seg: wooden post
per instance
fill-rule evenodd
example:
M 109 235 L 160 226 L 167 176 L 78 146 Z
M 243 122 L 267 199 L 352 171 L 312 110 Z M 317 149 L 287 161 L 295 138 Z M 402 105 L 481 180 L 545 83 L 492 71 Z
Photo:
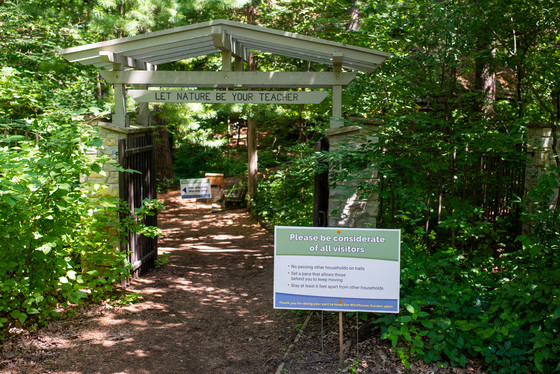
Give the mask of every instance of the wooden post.
M 114 89 L 115 111 L 112 115 L 112 123 L 115 125 L 125 127 L 129 127 L 129 120 L 128 116 L 126 112 L 126 92 L 125 85 L 121 83 L 114 83 Z M 113 64 L 113 70 L 124 71 L 124 66 L 120 64 Z
M 244 62 L 242 58 L 236 56 L 234 60 L 234 71 L 243 71 L 243 68 Z
M 150 124 L 149 111 L 149 103 L 147 102 L 142 102 L 138 104 L 138 113 L 137 120 L 138 124 L 145 126 L 149 126 Z M 153 65 L 151 64 L 146 64 L 146 71 L 153 71 Z M 140 85 L 139 88 L 142 89 L 148 89 L 148 85 Z
M 343 313 L 341 312 L 339 312 L 339 358 L 340 362 L 342 362 L 344 355 L 344 350 L 343 331 Z
M 228 72 L 232 71 L 232 55 L 231 51 L 222 51 L 222 71 L 224 71 Z
M 330 128 L 332 129 L 342 127 L 344 124 L 342 116 L 342 85 L 333 85 L 332 90 L 332 111 L 330 123 Z M 336 79 L 340 80 L 342 69 L 343 60 L 344 56 L 341 52 L 333 52 L 333 70 L 336 75 Z
M 338 85 L 332 86 L 332 114 L 330 122 L 330 129 L 338 128 L 343 126 L 342 109 L 342 86 Z
M 248 181 L 247 192 L 250 198 L 254 198 L 256 196 L 257 188 L 258 157 L 257 148 L 257 140 L 256 119 L 251 115 L 247 121 L 248 126 L 247 133 L 248 159 Z M 248 59 L 247 70 L 251 72 L 256 72 L 256 60 L 254 54 L 251 52 Z M 251 15 L 248 19 L 248 23 L 252 23 L 252 6 L 248 11 Z
M 314 176 L 314 192 L 313 215 L 313 226 L 318 227 L 328 227 L 328 215 L 329 193 L 329 188 L 328 181 L 329 177 L 328 170 Z M 329 147 L 328 139 L 324 136 L 315 144 L 315 151 L 319 152 L 328 151 Z M 319 158 L 318 162 L 319 166 L 323 166 L 327 163 Z

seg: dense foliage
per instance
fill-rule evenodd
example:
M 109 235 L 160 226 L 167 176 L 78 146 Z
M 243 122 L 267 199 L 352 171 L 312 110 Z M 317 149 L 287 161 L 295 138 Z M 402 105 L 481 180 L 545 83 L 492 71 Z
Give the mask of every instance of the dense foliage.
M 78 26 L 57 19 L 37 17 L 12 3 L 4 2 L 0 9 L 0 38 L 2 42 L 0 73 L 0 231 L 2 261 L 0 265 L 0 337 L 10 328 L 18 326 L 37 326 L 78 306 L 85 300 L 100 300 L 119 281 L 128 274 L 125 253 L 114 251 L 127 229 L 145 230 L 148 235 L 154 232 L 138 226 L 129 220 L 121 221 L 117 219 L 123 208 L 119 202 L 101 198 L 92 192 L 104 187 L 84 185 L 81 176 L 100 171 L 103 160 L 92 153 L 101 143 L 92 127 L 76 119 L 89 112 L 97 111 L 105 104 L 95 98 L 96 82 L 90 79 L 92 71 L 67 65 L 56 56 L 56 50 L 69 44 L 86 43 Z
M 389 52 L 394 55 L 375 73 L 362 74 L 345 90 L 344 115 L 362 120 L 376 119 L 377 126 L 370 128 L 372 137 L 359 147 L 342 147 L 325 155 L 331 163 L 333 185 L 345 183 L 373 164 L 378 171 L 378 183 L 361 184 L 362 196 L 379 196 L 378 227 L 403 228 L 401 314 L 385 316 L 364 316 L 375 321 L 406 363 L 413 359 L 462 366 L 470 359 L 482 359 L 493 372 L 560 372 L 560 300 L 559 160 L 556 148 L 560 113 L 560 86 L 559 53 L 560 5 L 556 0 L 523 1 L 487 0 L 439 0 L 321 1 L 296 0 L 263 2 L 147 0 L 88 1 L 60 0 L 18 2 L 7 0 L 0 3 L 0 136 L 0 219 L 3 261 L 0 265 L 0 325 L 45 321 L 61 307 L 90 296 L 101 297 L 104 288 L 123 274 L 122 258 L 111 250 L 111 234 L 100 226 L 117 209 L 115 203 L 91 199 L 80 184 L 79 175 L 98 170 L 101 160 L 85 157 L 85 149 L 99 144 L 86 125 L 71 120 L 72 115 L 109 110 L 111 89 L 96 78 L 97 70 L 63 62 L 55 53 L 57 49 L 219 18 L 254 22 L 260 25 Z M 155 107 L 159 124 L 168 126 L 175 153 L 175 170 L 178 177 L 196 177 L 206 172 L 243 173 L 247 165 L 239 161 L 245 152 L 239 141 L 247 116 L 258 120 L 261 171 L 266 167 L 252 209 L 273 224 L 310 225 L 315 158 L 311 157 L 313 145 L 328 126 L 329 100 L 318 106 L 274 107 L 184 105 Z M 551 129 L 551 161 L 533 177 L 525 174 L 532 166 L 528 133 L 535 127 Z M 256 52 L 257 69 L 303 71 L 329 69 L 322 65 Z M 215 70 L 220 64 L 218 55 L 178 62 L 164 68 Z M 528 176 L 533 184 L 529 192 L 524 189 Z
M 0 303 L 0 323 L 13 326 L 11 319 L 24 323 L 30 317 L 35 317 L 31 323 L 44 322 L 56 315 L 69 304 L 80 305 L 82 300 L 91 296 L 98 300 L 105 290 L 125 275 L 126 269 L 122 264 L 127 254 L 115 251 L 113 238 L 107 230 L 107 219 L 113 216 L 113 223 L 117 228 L 115 203 L 93 199 L 80 183 L 80 175 L 95 170 L 100 171 L 100 161 L 87 156 L 84 147 L 96 144 L 91 129 L 57 117 L 57 122 L 51 122 L 47 119 L 36 121 L 33 126 L 37 139 L 26 140 L 24 135 L 11 135 L 1 140 L 0 159 L 3 169 L 0 179 L 1 198 L 0 203 L 0 218 L 3 260 L 0 266 L 0 288 L 2 296 Z
M 333 177 L 336 183 L 343 183 L 368 165 L 374 165 L 379 172 L 379 183 L 360 186 L 363 196 L 378 194 L 380 207 L 378 221 L 379 227 L 399 227 L 405 232 L 402 277 L 402 314 L 377 318 L 385 338 L 390 339 L 405 362 L 414 356 L 427 362 L 442 361 L 463 366 L 469 356 L 483 358 L 492 372 L 560 371 L 558 331 L 560 327 L 559 272 L 559 218 L 557 190 L 560 180 L 560 171 L 557 151 L 558 91 L 559 76 L 548 63 L 558 55 L 550 46 L 558 46 L 559 5 L 554 2 L 527 3 L 494 1 L 460 2 L 432 1 L 428 2 L 386 1 L 364 4 L 362 30 L 368 29 L 382 49 L 395 53 L 376 76 L 365 77 L 350 89 L 358 94 L 357 99 L 348 101 L 350 112 L 363 117 L 375 116 L 382 121 L 361 148 L 349 147 L 330 152 L 331 167 L 347 169 Z M 532 166 L 526 150 L 530 145 L 527 135 L 532 126 L 551 128 L 551 161 L 529 193 L 525 192 L 526 167 Z
M 252 204 L 253 211 L 264 220 L 273 225 L 312 226 L 313 221 L 311 213 L 313 209 L 313 185 L 314 163 L 310 162 L 308 158 L 300 158 L 296 161 L 290 162 L 279 169 L 273 169 L 259 182 L 257 194 Z M 298 147 L 296 146 L 291 149 L 294 151 L 299 151 L 303 154 L 309 154 L 313 151 L 303 144 Z

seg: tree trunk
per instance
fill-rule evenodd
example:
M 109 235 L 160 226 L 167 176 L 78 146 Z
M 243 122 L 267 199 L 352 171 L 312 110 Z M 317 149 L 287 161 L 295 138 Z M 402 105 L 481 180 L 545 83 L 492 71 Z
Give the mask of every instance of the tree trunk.
M 359 27 L 359 17 L 358 0 L 352 0 L 352 4 L 348 10 L 350 19 L 348 25 L 347 23 L 346 30 L 347 32 L 352 31 L 357 31 Z
M 255 198 L 257 190 L 258 161 L 256 119 L 253 117 L 248 117 L 247 124 L 247 136 L 248 158 L 248 179 L 247 192 L 250 198 Z M 250 4 L 246 9 L 247 23 L 250 24 L 254 24 L 254 4 Z M 256 71 L 256 60 L 253 52 L 250 52 L 247 67 L 247 71 Z
M 258 159 L 257 144 L 257 139 L 256 122 L 255 118 L 250 117 L 248 120 L 247 143 L 248 147 L 248 181 L 247 192 L 250 197 L 255 197 L 257 189 Z
M 487 113 L 492 111 L 495 100 L 496 82 L 495 72 L 491 71 L 492 62 L 495 52 L 491 45 L 490 36 L 484 33 L 477 41 L 477 53 L 475 59 L 475 91 L 477 95 L 473 107 L 473 111 L 476 113 L 482 112 Z

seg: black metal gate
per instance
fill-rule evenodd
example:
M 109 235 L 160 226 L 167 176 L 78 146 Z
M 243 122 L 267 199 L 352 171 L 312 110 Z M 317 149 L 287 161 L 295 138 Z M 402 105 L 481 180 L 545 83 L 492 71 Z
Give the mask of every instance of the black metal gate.
M 328 216 L 329 194 L 329 180 L 328 165 L 325 161 L 319 160 L 319 167 L 327 169 L 321 173 L 315 175 L 314 180 L 314 191 L 313 220 L 313 226 L 318 227 L 328 227 Z M 329 150 L 329 143 L 327 138 L 323 137 L 315 144 L 315 151 L 320 152 Z
M 119 140 L 119 164 L 125 169 L 133 170 L 137 172 L 121 172 L 119 180 L 120 190 L 120 198 L 130 206 L 130 215 L 134 214 L 136 208 L 140 208 L 143 204 L 143 199 L 156 199 L 156 180 L 154 139 L 153 135 L 149 134 Z M 155 266 L 155 262 L 157 258 L 157 238 L 151 238 L 132 232 L 128 232 L 128 242 L 121 243 L 121 249 L 129 253 L 129 260 L 132 267 L 131 276 L 136 278 Z M 157 214 L 147 216 L 144 220 L 144 225 L 157 226 Z

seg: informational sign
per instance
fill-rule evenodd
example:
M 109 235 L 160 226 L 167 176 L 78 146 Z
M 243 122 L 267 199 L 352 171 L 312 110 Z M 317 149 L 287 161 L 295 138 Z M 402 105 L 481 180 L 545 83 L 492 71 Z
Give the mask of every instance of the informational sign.
M 192 198 L 211 198 L 211 189 L 210 180 L 207 178 L 197 178 L 193 179 L 181 179 L 180 182 L 181 196 L 183 199 Z
M 179 103 L 184 102 L 207 103 L 238 103 L 261 104 L 317 104 L 323 101 L 329 93 L 325 91 L 249 91 L 197 90 L 127 90 L 128 94 L 137 102 L 162 102 Z
M 379 229 L 328 228 L 276 226 L 275 231 L 274 288 L 274 308 L 283 309 L 323 310 L 332 311 L 354 311 L 399 313 L 400 263 L 400 230 Z

